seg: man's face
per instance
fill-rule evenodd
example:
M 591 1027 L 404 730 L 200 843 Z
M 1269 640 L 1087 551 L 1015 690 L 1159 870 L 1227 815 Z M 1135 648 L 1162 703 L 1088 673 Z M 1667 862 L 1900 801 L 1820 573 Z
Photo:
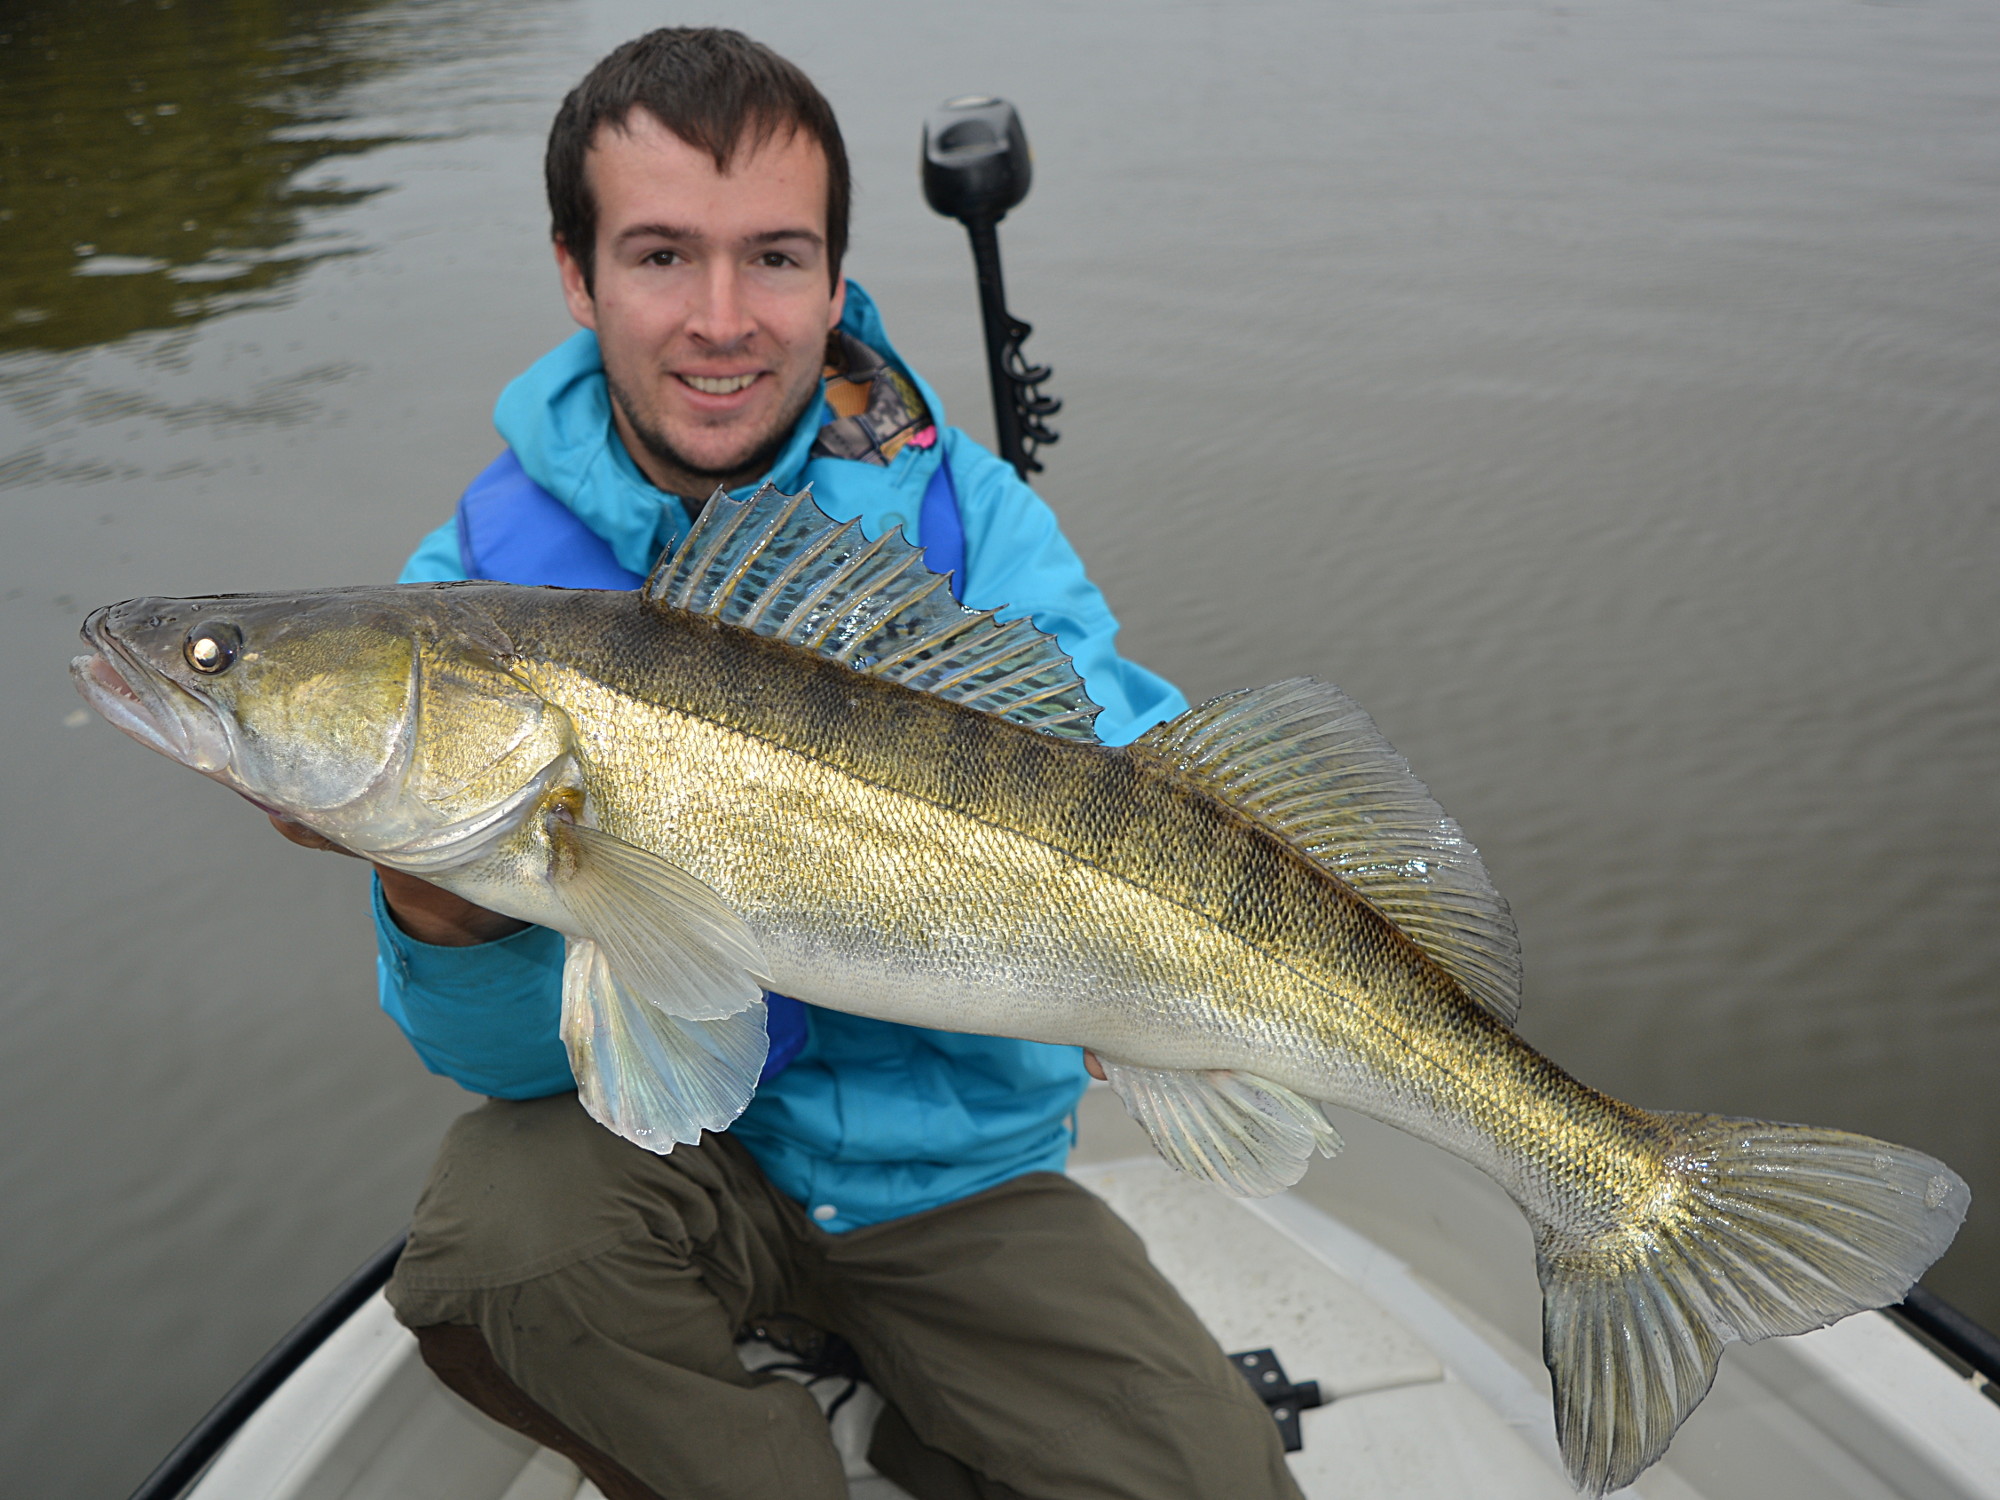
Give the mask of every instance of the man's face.
M 831 285 L 825 244 L 827 168 L 821 147 L 799 132 L 770 139 L 754 150 L 738 150 L 725 176 L 710 155 L 669 132 L 647 112 L 634 109 L 622 129 L 600 129 L 585 162 L 598 213 L 593 289 L 586 289 L 580 267 L 564 245 L 556 246 L 566 300 L 575 319 L 598 334 L 619 435 L 644 473 L 663 489 L 700 500 L 719 483 L 745 483 L 765 472 L 816 391 L 829 333 L 840 321 L 845 288 Z

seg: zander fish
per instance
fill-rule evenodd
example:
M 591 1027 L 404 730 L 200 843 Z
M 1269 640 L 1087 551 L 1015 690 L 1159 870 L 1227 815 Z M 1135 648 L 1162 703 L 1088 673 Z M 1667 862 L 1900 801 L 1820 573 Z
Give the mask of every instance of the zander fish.
M 361 854 L 567 936 L 562 1031 L 585 1105 L 613 1131 L 657 1152 L 729 1125 L 751 1097 L 765 1052 L 764 991 L 885 1020 L 1090 1047 L 1167 1160 L 1239 1194 L 1277 1192 L 1339 1144 L 1317 1101 L 1354 1107 L 1458 1154 L 1496 1178 L 1534 1226 L 1559 1439 L 1574 1483 L 1591 1495 L 1626 1484 L 1655 1459 L 1709 1386 L 1726 1343 L 1804 1331 L 1899 1298 L 1951 1241 L 1970 1200 L 1962 1179 L 1926 1154 L 1834 1130 L 1632 1108 L 1576 1082 L 1516 1036 L 1520 975 L 1515 927 L 1476 853 L 1361 711 L 1335 688 L 1303 679 L 1216 699 L 1117 749 L 1095 742 L 1091 705 L 1067 657 L 1029 622 L 961 608 L 896 531 L 877 540 L 769 487 L 745 503 L 721 495 L 639 594 L 463 584 L 128 602 L 92 614 L 74 676 L 98 711 L 134 738 Z

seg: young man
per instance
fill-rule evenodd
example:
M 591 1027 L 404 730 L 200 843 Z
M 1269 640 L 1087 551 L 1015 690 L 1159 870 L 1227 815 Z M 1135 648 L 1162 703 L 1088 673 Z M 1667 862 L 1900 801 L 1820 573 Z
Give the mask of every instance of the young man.
M 902 1027 L 771 998 L 772 1055 L 757 1097 L 730 1132 L 656 1156 L 601 1129 L 581 1111 L 557 1031 L 563 940 L 385 870 L 377 901 L 383 1003 L 431 1067 L 490 1097 L 449 1132 L 389 1295 L 440 1376 L 492 1414 L 575 1456 L 610 1497 L 841 1497 L 847 1492 L 824 1418 L 802 1386 L 742 1369 L 733 1344 L 746 1325 L 790 1319 L 848 1342 L 888 1403 L 870 1458 L 919 1499 L 1072 1495 L 1231 1500 L 1295 1495 L 1271 1419 L 1121 1222 L 1061 1174 L 1085 1064 L 1075 1049 Z M 1098 733 L 1121 743 L 1185 706 L 1168 683 L 1115 655 L 1116 624 L 1044 505 L 996 458 L 936 421 L 937 399 L 897 357 L 865 292 L 840 276 L 849 198 L 845 152 L 829 106 L 797 68 L 732 31 L 670 30 L 621 46 L 568 97 L 552 130 L 547 165 L 557 263 L 579 333 L 506 388 L 495 416 L 509 447 L 410 561 L 404 581 L 460 578 L 632 588 L 718 484 L 740 495 L 767 479 L 876 534 L 900 526 L 949 569 L 966 604 L 1031 615 L 1070 652 L 1102 714 Z

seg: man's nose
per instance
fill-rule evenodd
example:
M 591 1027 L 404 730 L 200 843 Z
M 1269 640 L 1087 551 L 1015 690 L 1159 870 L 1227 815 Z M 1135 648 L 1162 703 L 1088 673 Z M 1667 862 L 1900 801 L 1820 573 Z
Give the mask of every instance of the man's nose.
M 688 324 L 689 333 L 706 344 L 726 348 L 745 342 L 754 331 L 754 322 L 749 311 L 741 268 L 719 257 L 707 270 L 699 302 Z

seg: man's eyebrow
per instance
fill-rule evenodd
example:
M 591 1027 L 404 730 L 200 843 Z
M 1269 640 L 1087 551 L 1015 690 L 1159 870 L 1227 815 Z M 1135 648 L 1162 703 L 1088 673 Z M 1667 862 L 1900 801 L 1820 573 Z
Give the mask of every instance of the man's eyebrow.
M 748 237 L 745 243 L 753 245 L 771 244 L 788 241 L 804 241 L 816 247 L 824 245 L 823 236 L 817 231 L 804 227 L 765 231 Z
M 700 231 L 689 227 L 662 223 L 643 223 L 628 226 L 617 233 L 616 240 L 621 243 L 635 239 L 657 239 L 682 242 L 704 242 L 708 237 Z M 746 237 L 742 243 L 753 246 L 802 241 L 823 248 L 825 238 L 816 230 L 804 226 L 763 231 Z

